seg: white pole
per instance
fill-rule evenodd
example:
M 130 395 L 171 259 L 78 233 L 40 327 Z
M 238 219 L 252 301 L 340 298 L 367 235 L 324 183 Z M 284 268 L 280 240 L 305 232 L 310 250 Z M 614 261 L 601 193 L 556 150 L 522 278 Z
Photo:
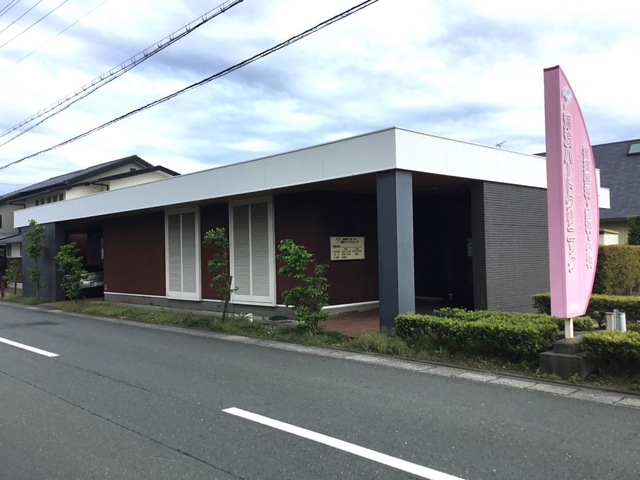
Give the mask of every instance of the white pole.
M 565 327 L 565 338 L 572 338 L 574 337 L 573 328 L 573 322 L 572 318 L 566 318 L 564 323 Z

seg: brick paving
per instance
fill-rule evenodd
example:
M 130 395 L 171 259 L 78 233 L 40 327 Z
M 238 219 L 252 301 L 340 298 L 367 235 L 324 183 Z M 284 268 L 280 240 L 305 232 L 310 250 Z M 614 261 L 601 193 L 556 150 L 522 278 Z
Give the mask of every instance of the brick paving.
M 322 323 L 326 331 L 333 331 L 342 333 L 352 338 L 360 336 L 367 333 L 380 331 L 379 308 L 358 312 L 352 312 L 338 315 L 331 317 Z M 432 313 L 434 309 L 442 306 L 441 302 L 417 299 L 416 302 L 416 312 L 426 314 Z

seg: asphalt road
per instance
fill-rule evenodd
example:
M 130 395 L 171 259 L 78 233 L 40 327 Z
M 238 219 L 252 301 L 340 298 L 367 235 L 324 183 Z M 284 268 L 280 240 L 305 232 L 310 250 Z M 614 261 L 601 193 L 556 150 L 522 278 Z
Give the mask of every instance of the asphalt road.
M 465 479 L 640 479 L 640 409 L 592 402 L 455 378 L 448 378 L 378 365 L 273 348 L 241 338 L 204 336 L 22 307 L 0 304 L 0 479 L 267 479 L 400 478 Z M 26 350 L 26 345 L 46 352 Z

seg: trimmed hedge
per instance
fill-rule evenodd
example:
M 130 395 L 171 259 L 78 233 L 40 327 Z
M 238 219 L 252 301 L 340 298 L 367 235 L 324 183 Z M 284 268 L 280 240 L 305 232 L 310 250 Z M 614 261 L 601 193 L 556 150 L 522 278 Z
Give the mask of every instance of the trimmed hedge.
M 446 307 L 434 311 L 432 315 L 440 317 L 455 318 L 468 321 L 489 317 L 495 319 L 499 318 L 509 322 L 521 323 L 524 321 L 537 323 L 540 322 L 546 323 L 549 319 L 549 314 L 542 312 L 535 314 L 506 312 L 488 311 L 467 311 L 463 309 Z M 595 329 L 593 318 L 586 316 L 574 318 L 574 330 L 579 331 L 591 331 Z M 556 324 L 559 330 L 564 330 L 564 319 L 556 317 L 551 317 Z
M 599 247 L 598 259 L 593 289 L 593 293 L 608 295 L 629 295 L 632 291 L 640 282 L 640 246 L 628 245 L 610 245 Z
M 625 313 L 627 324 L 640 324 L 640 297 L 636 296 L 620 296 L 592 294 L 586 314 L 596 320 L 599 326 L 605 325 L 606 321 L 606 312 L 611 312 L 615 309 Z M 550 292 L 532 295 L 534 307 L 540 314 L 550 314 Z
M 537 359 L 539 353 L 551 349 L 558 333 L 556 321 L 547 315 L 483 311 L 468 311 L 457 309 L 444 309 L 435 311 L 433 315 L 402 314 L 395 318 L 395 333 L 404 340 L 413 340 L 427 335 L 438 345 L 452 351 L 462 351 L 485 354 L 517 361 Z
M 616 370 L 619 369 L 625 369 L 640 370 L 640 332 L 632 331 L 623 332 L 617 331 L 602 331 L 585 334 L 583 337 L 583 350 L 587 356 L 595 361 L 606 369 Z

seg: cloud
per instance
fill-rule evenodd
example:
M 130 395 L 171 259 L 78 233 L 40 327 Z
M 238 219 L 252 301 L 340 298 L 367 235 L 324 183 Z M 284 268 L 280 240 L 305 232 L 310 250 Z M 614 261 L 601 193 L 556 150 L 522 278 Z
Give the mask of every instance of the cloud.
M 461 140 L 491 145 L 507 140 L 503 148 L 529 153 L 544 151 L 543 68 L 562 64 L 581 104 L 594 144 L 640 137 L 637 125 L 640 96 L 635 95 L 635 60 L 640 34 L 635 25 L 640 6 L 615 0 L 606 3 L 544 0 L 527 4 L 503 1 L 430 2 L 407 0 L 400 2 L 380 2 L 248 66 L 78 141 L 0 172 L 0 183 L 17 182 L 32 183 L 85 166 L 133 154 L 183 173 L 282 152 L 392 126 L 398 126 Z M 49 147 L 240 62 L 356 4 L 342 1 L 306 2 L 283 0 L 276 2 L 242 2 L 95 93 L 0 150 L 0 157 L 7 162 Z M 208 7 L 195 0 L 176 2 L 111 0 L 20 64 L 12 66 L 12 62 L 99 4 L 101 0 L 66 6 L 1 51 L 0 72 L 0 128 L 8 128 L 202 15 Z M 34 18 L 52 8 L 55 2 L 42 2 Z M 0 29 L 13 18 L 0 16 Z

